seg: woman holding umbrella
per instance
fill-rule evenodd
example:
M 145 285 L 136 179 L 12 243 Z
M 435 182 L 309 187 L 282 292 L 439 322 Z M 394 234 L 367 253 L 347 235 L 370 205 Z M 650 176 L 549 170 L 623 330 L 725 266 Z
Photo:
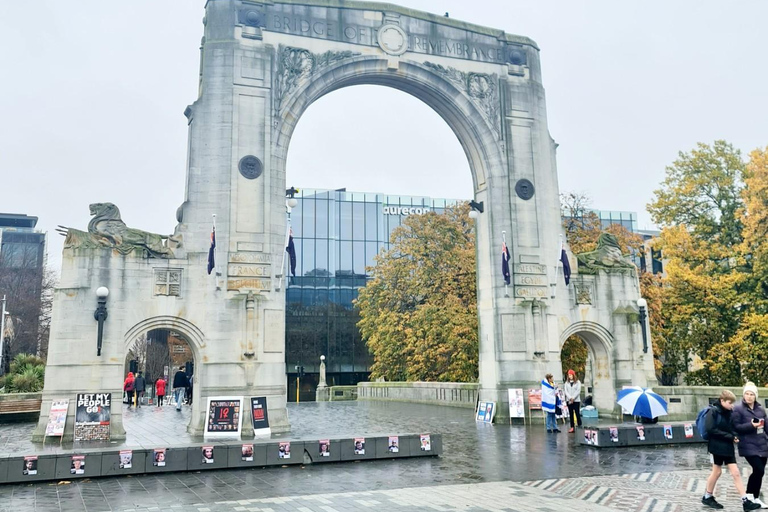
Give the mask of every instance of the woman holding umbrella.
M 760 505 L 765 510 L 768 506 L 759 499 L 762 481 L 768 456 L 768 439 L 765 429 L 766 412 L 757 402 L 757 388 L 754 383 L 748 381 L 744 388 L 742 402 L 735 406 L 732 416 L 732 423 L 739 437 L 738 451 L 741 456 L 745 458 L 752 468 L 752 473 L 748 480 L 746 491 L 751 500 Z

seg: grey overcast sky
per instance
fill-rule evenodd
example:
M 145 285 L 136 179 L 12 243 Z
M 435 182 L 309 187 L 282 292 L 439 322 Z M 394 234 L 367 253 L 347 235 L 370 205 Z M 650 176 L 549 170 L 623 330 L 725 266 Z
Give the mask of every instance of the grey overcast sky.
M 171 233 L 175 224 L 174 212 L 183 199 L 187 132 L 183 110 L 195 100 L 204 0 L 35 0 L 0 1 L 0 212 L 24 213 L 40 217 L 38 227 L 49 232 L 49 262 L 59 266 L 62 240 L 53 230 L 59 224 L 81 228 L 87 226 L 89 202 L 114 202 L 130 226 L 161 233 Z M 585 191 L 599 209 L 638 211 L 641 227 L 652 227 L 645 206 L 678 151 L 691 149 L 695 143 L 726 139 L 745 152 L 768 144 L 768 29 L 768 1 L 725 2 L 718 0 L 551 0 L 401 0 L 403 5 L 531 37 L 540 45 L 550 133 L 559 144 L 558 167 L 561 191 Z M 334 92 L 315 103 L 300 121 L 289 149 L 288 185 L 468 199 L 472 193 L 468 163 L 452 131 L 432 110 L 404 93 L 379 87 L 360 86 Z

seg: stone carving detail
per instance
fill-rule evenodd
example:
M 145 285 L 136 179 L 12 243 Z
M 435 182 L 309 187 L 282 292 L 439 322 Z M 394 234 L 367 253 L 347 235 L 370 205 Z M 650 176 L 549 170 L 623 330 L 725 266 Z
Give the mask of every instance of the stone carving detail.
M 93 217 L 89 223 L 87 232 L 62 226 L 58 227 L 57 231 L 65 237 L 64 248 L 112 248 L 120 253 L 125 255 L 137 251 L 143 252 L 147 257 L 164 258 L 174 258 L 173 249 L 181 246 L 180 238 L 151 233 L 128 227 L 121 219 L 119 210 L 113 203 L 95 203 L 90 205 L 90 212 Z
M 280 113 L 283 107 L 283 102 L 286 97 L 310 77 L 322 69 L 346 59 L 359 55 L 359 52 L 345 51 L 328 51 L 322 54 L 315 54 L 305 49 L 279 45 L 277 71 L 275 81 L 275 107 L 276 113 Z
M 447 67 L 429 62 L 424 62 L 426 67 L 442 76 L 460 88 L 480 109 L 496 136 L 500 141 L 500 102 L 498 90 L 498 75 L 492 75 L 469 72 L 464 72 L 452 67 Z
M 592 297 L 591 290 L 589 285 L 581 284 L 575 284 L 576 304 L 587 305 L 592 305 Z
M 181 277 L 182 269 L 155 269 L 155 295 L 176 296 L 180 296 Z
M 623 255 L 616 236 L 609 233 L 601 233 L 598 239 L 598 245 L 596 250 L 589 252 L 576 255 L 578 262 L 578 272 L 584 274 L 595 274 L 600 270 L 624 272 L 634 269 L 634 264 L 627 260 Z

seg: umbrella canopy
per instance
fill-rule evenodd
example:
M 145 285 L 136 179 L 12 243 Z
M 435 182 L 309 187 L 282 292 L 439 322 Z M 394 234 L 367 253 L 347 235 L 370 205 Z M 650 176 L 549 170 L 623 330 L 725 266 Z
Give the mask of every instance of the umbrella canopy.
M 618 394 L 618 399 L 617 403 L 626 410 L 631 411 L 632 415 L 653 418 L 667 414 L 667 402 L 660 396 L 649 389 L 637 386 L 621 390 Z

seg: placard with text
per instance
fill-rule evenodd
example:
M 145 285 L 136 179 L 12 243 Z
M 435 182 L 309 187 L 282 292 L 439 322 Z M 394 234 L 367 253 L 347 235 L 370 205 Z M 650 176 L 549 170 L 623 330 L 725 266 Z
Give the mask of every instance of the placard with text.
M 268 416 L 267 401 L 267 397 L 251 397 L 251 412 L 254 434 L 255 436 L 264 435 L 270 435 L 271 433 Z
M 95 393 L 91 394 L 77 394 L 76 410 L 74 436 L 74 441 L 98 441 L 110 439 L 110 422 L 111 400 L 111 393 Z

